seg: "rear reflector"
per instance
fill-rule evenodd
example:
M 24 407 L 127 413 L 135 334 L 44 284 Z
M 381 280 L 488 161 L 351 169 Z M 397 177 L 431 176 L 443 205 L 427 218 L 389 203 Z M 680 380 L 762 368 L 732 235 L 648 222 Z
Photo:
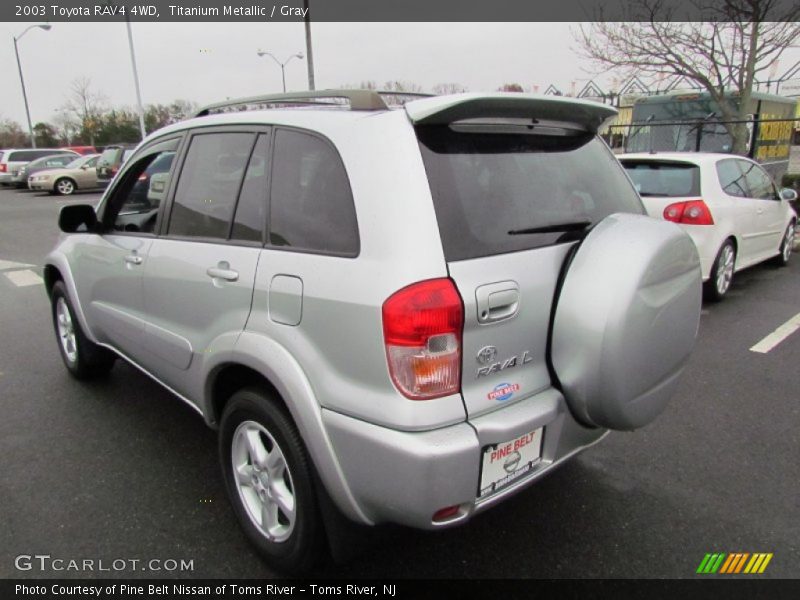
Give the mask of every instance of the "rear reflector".
M 457 515 L 461 506 L 455 505 L 440 509 L 434 513 L 432 520 L 435 522 L 443 521 Z
M 460 392 L 461 342 L 463 324 L 463 304 L 454 284 L 449 278 L 424 281 L 401 289 L 384 302 L 382 310 L 385 347 L 390 375 L 394 384 L 403 395 L 412 400 L 427 400 Z
M 663 210 L 663 219 L 677 223 L 693 225 L 714 225 L 714 220 L 708 207 L 703 200 L 699 199 L 670 204 Z

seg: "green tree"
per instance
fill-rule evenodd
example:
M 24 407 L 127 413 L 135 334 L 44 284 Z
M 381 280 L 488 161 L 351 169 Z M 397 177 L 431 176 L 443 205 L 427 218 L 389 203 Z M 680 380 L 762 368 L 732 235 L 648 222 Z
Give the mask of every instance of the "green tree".
M 43 122 L 38 122 L 33 128 L 34 134 L 38 147 L 50 148 L 57 147 L 61 145 L 57 131 L 54 126 L 49 123 Z

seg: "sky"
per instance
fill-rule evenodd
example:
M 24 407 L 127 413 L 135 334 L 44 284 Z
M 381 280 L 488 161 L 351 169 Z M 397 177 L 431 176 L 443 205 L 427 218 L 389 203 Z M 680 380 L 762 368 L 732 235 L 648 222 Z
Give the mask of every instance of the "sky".
M 538 84 L 542 92 L 551 82 L 567 92 L 573 79 L 579 89 L 590 76 L 583 72 L 574 52 L 569 23 L 321 23 L 311 24 L 317 89 L 374 80 L 380 84 L 390 80 L 412 81 L 429 91 L 436 83 L 457 82 L 474 91 L 493 90 L 505 83 L 520 82 L 526 89 Z M 271 58 L 257 56 L 258 49 L 269 51 L 281 60 L 306 49 L 303 23 L 133 23 L 133 35 L 144 103 L 167 103 L 178 98 L 192 100 L 201 104 L 232 97 L 281 92 L 281 69 Z M 103 93 L 113 105 L 135 105 L 135 95 L 125 23 L 53 23 L 50 32 L 32 28 L 18 43 L 33 121 L 50 120 L 66 99 L 70 82 L 79 77 L 89 77 L 95 90 Z M 0 51 L 0 71 L 4 85 L 0 85 L 0 117 L 25 122 L 24 105 L 16 69 L 12 37 L 21 33 L 29 23 L 0 23 Z M 307 89 L 307 61 L 294 59 L 285 66 L 288 90 Z
M 312 23 L 312 35 L 317 89 L 374 80 L 380 85 L 389 80 L 412 81 L 428 91 L 437 83 L 456 82 L 473 91 L 491 91 L 506 83 L 519 83 L 527 90 L 537 86 L 540 93 L 551 84 L 569 93 L 573 80 L 578 91 L 592 77 L 591 66 L 579 57 L 571 31 L 578 25 L 568 23 Z M 132 23 L 143 103 L 166 103 L 182 98 L 202 104 L 227 98 L 281 92 L 281 68 L 268 57 L 258 57 L 258 49 L 270 52 L 282 60 L 306 49 L 303 23 Z M 135 106 L 135 95 L 125 23 L 56 22 L 50 31 L 32 29 L 18 42 L 33 123 L 54 118 L 56 109 L 66 102 L 70 83 L 78 77 L 90 78 L 94 90 L 105 95 L 112 106 Z M 0 119 L 9 118 L 25 124 L 24 106 L 16 68 L 12 38 L 19 35 L 30 23 L 1 22 L 0 31 L 0 73 Z M 294 59 L 285 66 L 288 90 L 307 89 L 307 61 Z M 782 59 L 779 75 L 800 57 L 795 50 Z M 606 89 L 612 84 L 609 74 L 593 77 Z

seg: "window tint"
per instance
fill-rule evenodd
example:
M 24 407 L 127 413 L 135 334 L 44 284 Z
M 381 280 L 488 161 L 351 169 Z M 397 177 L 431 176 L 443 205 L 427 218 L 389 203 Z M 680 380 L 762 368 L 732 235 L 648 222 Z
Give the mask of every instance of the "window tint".
M 739 160 L 738 162 L 745 176 L 750 193 L 750 197 L 760 199 L 777 199 L 777 195 L 771 178 L 761 167 L 754 163 Z
M 254 135 L 249 133 L 213 133 L 193 136 L 180 176 L 173 204 L 169 227 L 169 235 L 195 237 L 227 239 L 230 224 L 239 189 L 254 141 Z
M 241 189 L 236 209 L 231 237 L 232 239 L 262 242 L 262 233 L 265 222 L 267 209 L 268 175 L 268 162 L 269 136 L 261 134 L 253 150 Z
M 740 197 L 747 197 L 749 194 L 743 173 L 740 170 L 735 159 L 719 161 L 716 166 L 717 173 L 720 185 L 725 193 L 731 196 Z
M 47 155 L 48 153 L 42 154 L 34 150 L 25 150 L 23 151 L 18 151 L 10 153 L 8 159 L 9 162 L 29 162 L 36 159 Z
M 416 129 L 433 198 L 439 228 L 447 260 L 460 260 L 553 245 L 565 240 L 564 232 L 524 232 L 528 229 L 589 222 L 592 226 L 613 212 L 644 214 L 643 205 L 621 168 L 602 140 L 590 134 L 553 129 L 551 133 L 508 133 L 456 131 L 447 126 L 423 126 Z
M 700 195 L 700 169 L 695 165 L 684 163 L 663 163 L 648 161 L 640 161 L 626 160 L 621 162 L 641 196 L 674 197 Z
M 118 212 L 114 218 L 113 229 L 117 231 L 152 233 L 155 227 L 159 207 L 166 192 L 170 170 L 176 151 L 171 149 L 157 153 L 153 153 L 139 160 L 125 175 L 125 180 L 115 192 L 112 201 L 112 212 L 119 206 Z
M 355 211 L 348 179 L 340 158 L 329 144 L 318 137 L 295 131 L 279 130 L 276 134 L 272 173 L 270 204 L 270 242 L 277 246 L 284 246 L 316 252 L 349 255 L 357 255 L 359 248 L 358 232 Z

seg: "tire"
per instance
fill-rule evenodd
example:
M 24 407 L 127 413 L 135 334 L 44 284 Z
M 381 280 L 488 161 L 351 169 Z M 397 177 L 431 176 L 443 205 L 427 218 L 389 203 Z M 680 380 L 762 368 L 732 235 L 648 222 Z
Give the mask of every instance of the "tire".
M 70 374 L 81 381 L 100 377 L 106 375 L 113 367 L 116 357 L 112 352 L 95 344 L 89 340 L 77 320 L 63 281 L 58 281 L 54 284 L 51 296 L 51 303 L 53 323 L 59 350 L 63 361 Z
M 72 195 L 78 187 L 73 180 L 69 178 L 65 177 L 57 180 L 54 185 L 54 192 L 56 195 L 65 196 Z
M 708 281 L 704 283 L 704 288 L 706 299 L 714 302 L 722 300 L 729 290 L 733 280 L 735 268 L 736 254 L 736 250 L 732 241 L 728 239 L 722 245 L 712 266 L 711 273 Z
M 779 266 L 784 267 L 788 266 L 793 250 L 795 238 L 795 223 L 791 222 L 788 226 L 783 238 L 779 250 L 779 254 L 774 258 L 774 263 Z
M 235 393 L 228 402 L 222 416 L 219 437 L 219 454 L 226 490 L 240 524 L 248 538 L 271 566 L 284 573 L 301 574 L 309 571 L 321 556 L 324 543 L 324 530 L 315 491 L 312 467 L 304 445 L 293 421 L 272 396 L 257 388 L 246 388 Z

